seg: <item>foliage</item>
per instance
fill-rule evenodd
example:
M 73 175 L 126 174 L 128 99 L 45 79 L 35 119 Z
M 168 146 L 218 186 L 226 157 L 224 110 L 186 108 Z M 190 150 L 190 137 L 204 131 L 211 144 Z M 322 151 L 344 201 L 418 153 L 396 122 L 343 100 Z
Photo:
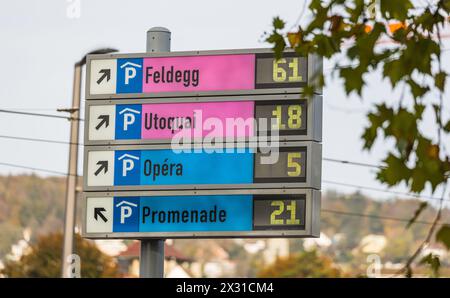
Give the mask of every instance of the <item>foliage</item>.
M 390 186 L 404 184 L 413 192 L 420 193 L 428 185 L 434 193 L 438 186 L 444 186 L 444 194 L 450 171 L 450 154 L 446 151 L 442 140 L 450 134 L 450 120 L 443 119 L 443 95 L 448 74 L 441 67 L 441 29 L 448 23 L 450 10 L 450 1 L 446 0 L 433 1 L 425 7 L 415 7 L 410 0 L 350 0 L 312 0 L 308 8 L 313 16 L 311 21 L 294 32 L 283 33 L 285 22 L 278 17 L 274 18 L 272 31 L 266 39 L 273 47 L 276 57 L 280 57 L 288 44 L 301 56 L 313 54 L 328 58 L 338 58 L 333 73 L 337 73 L 342 80 L 347 94 L 355 93 L 361 97 L 367 74 L 376 71 L 381 72 L 384 79 L 389 81 L 393 90 L 401 90 L 400 99 L 388 98 L 385 103 L 374 105 L 374 110 L 367 115 L 368 124 L 362 136 L 364 149 L 370 150 L 376 141 L 382 139 L 393 141 L 393 148 L 388 148 L 383 167 L 378 170 L 377 180 Z M 432 116 L 436 124 L 435 132 L 426 134 L 420 128 L 426 118 L 424 112 L 427 109 L 434 112 Z M 324 74 L 315 74 L 315 78 L 304 90 L 305 95 L 312 95 L 315 89 L 325 86 Z M 408 227 L 417 219 L 427 206 L 421 204 L 413 216 Z M 442 227 L 437 234 L 442 235 L 439 239 L 449 239 L 450 231 Z M 428 242 L 435 229 L 434 224 L 424 242 Z M 434 221 L 440 220 L 440 210 Z M 369 11 L 374 9 L 377 13 L 370 15 Z M 338 64 L 342 61 L 349 61 L 349 64 Z M 380 45 L 380 40 L 389 45 Z M 419 250 L 425 246 L 420 244 Z M 419 254 L 415 252 L 413 259 Z
M 432 277 L 439 277 L 439 273 L 440 263 L 439 257 L 431 253 L 426 256 L 420 261 L 420 264 L 428 264 L 430 267 L 432 271 Z
M 19 261 L 7 261 L 4 269 L 0 272 L 8 277 L 60 277 L 61 273 L 61 263 L 62 245 L 63 239 L 62 234 L 54 234 L 40 237 L 36 243 L 31 245 L 30 253 L 23 255 Z M 104 254 L 92 243 L 82 239 L 80 235 L 76 235 L 75 240 L 75 253 L 79 255 L 81 262 L 81 277 L 112 277 L 117 276 L 117 266 L 110 257 Z
M 450 225 L 445 225 L 437 232 L 436 236 L 436 240 L 441 243 L 444 244 L 447 249 L 450 249 Z
M 65 179 L 57 177 L 42 178 L 35 175 L 20 175 L 18 176 L 0 176 L 0 258 L 2 258 L 11 250 L 11 245 L 17 242 L 22 236 L 22 231 L 26 228 L 32 228 L 33 232 L 32 236 L 33 240 L 41 234 L 43 235 L 54 232 L 62 232 L 63 227 L 63 223 L 65 196 Z
M 317 278 L 330 277 L 342 277 L 342 273 L 340 269 L 337 268 L 329 257 L 319 255 L 315 250 L 310 252 L 301 252 L 290 256 L 286 258 L 279 258 L 271 265 L 263 269 L 258 273 L 258 277 L 265 278 L 273 278 L 278 277 L 282 278 L 303 277 L 313 277 Z

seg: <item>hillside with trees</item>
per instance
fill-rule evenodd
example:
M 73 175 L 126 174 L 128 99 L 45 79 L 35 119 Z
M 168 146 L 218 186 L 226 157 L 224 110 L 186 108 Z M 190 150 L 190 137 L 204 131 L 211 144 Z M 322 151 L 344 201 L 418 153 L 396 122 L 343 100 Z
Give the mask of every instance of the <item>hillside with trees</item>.
M 421 202 L 416 199 L 401 199 L 379 200 L 367 197 L 359 193 L 345 195 L 334 192 L 327 192 L 322 195 L 322 208 L 321 231 L 332 240 L 332 245 L 321 249 L 321 253 L 326 255 L 338 264 L 347 264 L 347 269 L 357 272 L 359 264 L 366 264 L 365 255 L 357 253 L 362 239 L 368 235 L 382 235 L 386 237 L 387 243 L 380 256 L 385 260 L 395 263 L 404 262 L 425 236 L 435 210 L 430 203 L 410 228 L 406 229 L 408 221 Z M 20 176 L 0 176 L 0 259 L 4 259 L 5 255 L 10 252 L 12 245 L 22 238 L 23 230 L 28 228 L 32 231 L 31 243 L 35 242 L 40 236 L 52 233 L 61 233 L 63 229 L 63 222 L 65 195 L 65 179 L 54 177 L 43 178 L 35 175 L 22 175 Z M 232 259 L 239 263 L 242 276 L 254 276 L 258 274 L 258 269 L 262 266 L 259 255 L 249 256 L 241 246 L 230 240 L 199 240 L 198 241 L 176 240 L 177 246 L 189 256 L 195 258 L 207 256 L 207 247 L 213 241 L 227 252 Z M 304 241 L 300 239 L 290 239 L 290 251 L 294 254 L 304 251 Z M 442 216 L 442 222 L 450 219 L 450 211 L 446 208 Z M 444 266 L 449 262 L 445 259 L 441 261 Z M 80 204 L 78 204 L 78 219 L 80 216 Z M 292 258 L 302 258 L 298 254 Z M 311 257 L 309 254 L 302 257 Z

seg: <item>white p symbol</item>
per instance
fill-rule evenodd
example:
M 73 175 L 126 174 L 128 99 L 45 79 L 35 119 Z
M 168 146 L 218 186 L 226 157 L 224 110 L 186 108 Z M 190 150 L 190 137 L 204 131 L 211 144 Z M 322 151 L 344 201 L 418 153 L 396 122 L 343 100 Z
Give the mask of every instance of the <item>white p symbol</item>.
M 129 206 L 121 206 L 121 210 L 120 223 L 123 224 L 124 224 L 126 218 L 129 218 L 132 214 L 132 208 Z
M 124 72 L 125 78 L 125 84 L 128 85 L 130 80 L 131 79 L 135 78 L 137 74 L 136 68 L 141 68 L 142 66 L 138 64 L 130 62 L 126 62 L 120 66 L 121 69 L 125 68 Z
M 131 113 L 125 113 L 124 116 L 124 130 L 127 131 L 128 129 L 128 125 L 132 125 L 135 121 L 135 115 Z
M 122 201 L 116 205 L 116 207 L 120 207 L 120 223 L 123 224 L 125 223 L 125 219 L 128 218 L 132 216 L 132 208 L 130 207 L 138 207 L 138 205 L 134 203 L 123 200 L 124 201 Z
M 134 167 L 134 160 L 139 160 L 139 157 L 129 154 L 124 154 L 118 158 L 118 160 L 122 160 L 122 176 L 125 177 L 127 176 L 127 172 L 132 170 Z
M 123 168 L 122 175 L 123 177 L 127 176 L 127 172 L 132 170 L 134 167 L 134 161 L 131 159 L 124 159 L 123 162 Z
M 136 69 L 132 67 L 126 67 L 125 70 L 125 84 L 127 85 L 129 84 L 129 80 L 134 78 L 136 75 Z

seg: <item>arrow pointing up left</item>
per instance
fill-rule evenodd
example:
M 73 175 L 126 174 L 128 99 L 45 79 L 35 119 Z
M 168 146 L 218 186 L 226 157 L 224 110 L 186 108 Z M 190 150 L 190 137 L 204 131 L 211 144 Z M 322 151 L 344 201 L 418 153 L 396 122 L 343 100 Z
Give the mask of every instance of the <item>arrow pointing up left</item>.
M 102 207 L 98 207 L 94 208 L 94 219 L 98 221 L 98 216 L 106 223 L 108 220 L 107 219 L 102 212 L 106 212 L 106 209 Z
M 104 74 L 97 80 L 97 84 L 99 84 L 106 78 L 107 83 L 110 80 L 111 76 L 111 70 L 109 69 L 102 69 L 98 72 Z

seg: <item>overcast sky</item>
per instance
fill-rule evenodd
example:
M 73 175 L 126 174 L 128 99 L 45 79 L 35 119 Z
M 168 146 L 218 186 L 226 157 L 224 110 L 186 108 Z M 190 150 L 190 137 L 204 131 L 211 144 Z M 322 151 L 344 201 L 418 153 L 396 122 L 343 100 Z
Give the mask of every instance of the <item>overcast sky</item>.
M 70 107 L 73 75 L 73 64 L 89 51 L 101 47 L 115 47 L 123 53 L 145 52 L 146 32 L 152 26 L 164 26 L 172 31 L 172 51 L 231 49 L 268 47 L 262 41 L 261 36 L 265 30 L 270 30 L 271 19 L 277 14 L 288 21 L 289 26 L 295 23 L 303 6 L 302 1 L 270 1 L 264 0 L 244 1 L 240 0 L 214 1 L 209 0 L 151 1 L 86 0 L 76 1 L 55 0 L 33 1 L 3 1 L 0 5 L 0 108 L 55 114 L 57 108 Z M 363 152 L 360 136 L 365 125 L 365 113 L 375 102 L 395 100 L 399 95 L 390 91 L 389 84 L 382 82 L 380 76 L 376 74 L 366 78 L 369 84 L 364 91 L 364 102 L 355 97 L 347 97 L 339 80 L 330 80 L 324 92 L 323 137 L 323 157 L 378 164 L 389 144 L 377 143 L 373 152 Z M 68 146 L 63 144 L 51 144 L 4 139 L 0 138 L 0 161 L 63 172 L 67 172 Z M 65 141 L 69 141 L 69 121 L 0 113 L 0 135 L 40 138 Z M 383 188 L 375 179 L 374 171 L 368 168 L 332 163 L 323 161 L 323 180 Z M 17 174 L 31 171 L 0 165 L 0 174 Z M 324 183 L 323 189 L 335 189 L 350 193 L 355 189 Z M 390 195 L 377 192 L 363 191 L 375 197 L 389 197 Z M 450 67 L 449 56 L 447 51 L 443 61 L 448 72 Z M 326 74 L 330 72 L 331 62 L 325 61 L 324 70 Z M 443 47 L 450 48 L 449 42 L 445 39 Z M 80 3 L 79 16 L 77 9 L 70 9 Z M 432 130 L 431 122 L 423 129 Z M 406 191 L 400 186 L 397 191 Z M 39 172 L 43 176 L 49 175 Z

